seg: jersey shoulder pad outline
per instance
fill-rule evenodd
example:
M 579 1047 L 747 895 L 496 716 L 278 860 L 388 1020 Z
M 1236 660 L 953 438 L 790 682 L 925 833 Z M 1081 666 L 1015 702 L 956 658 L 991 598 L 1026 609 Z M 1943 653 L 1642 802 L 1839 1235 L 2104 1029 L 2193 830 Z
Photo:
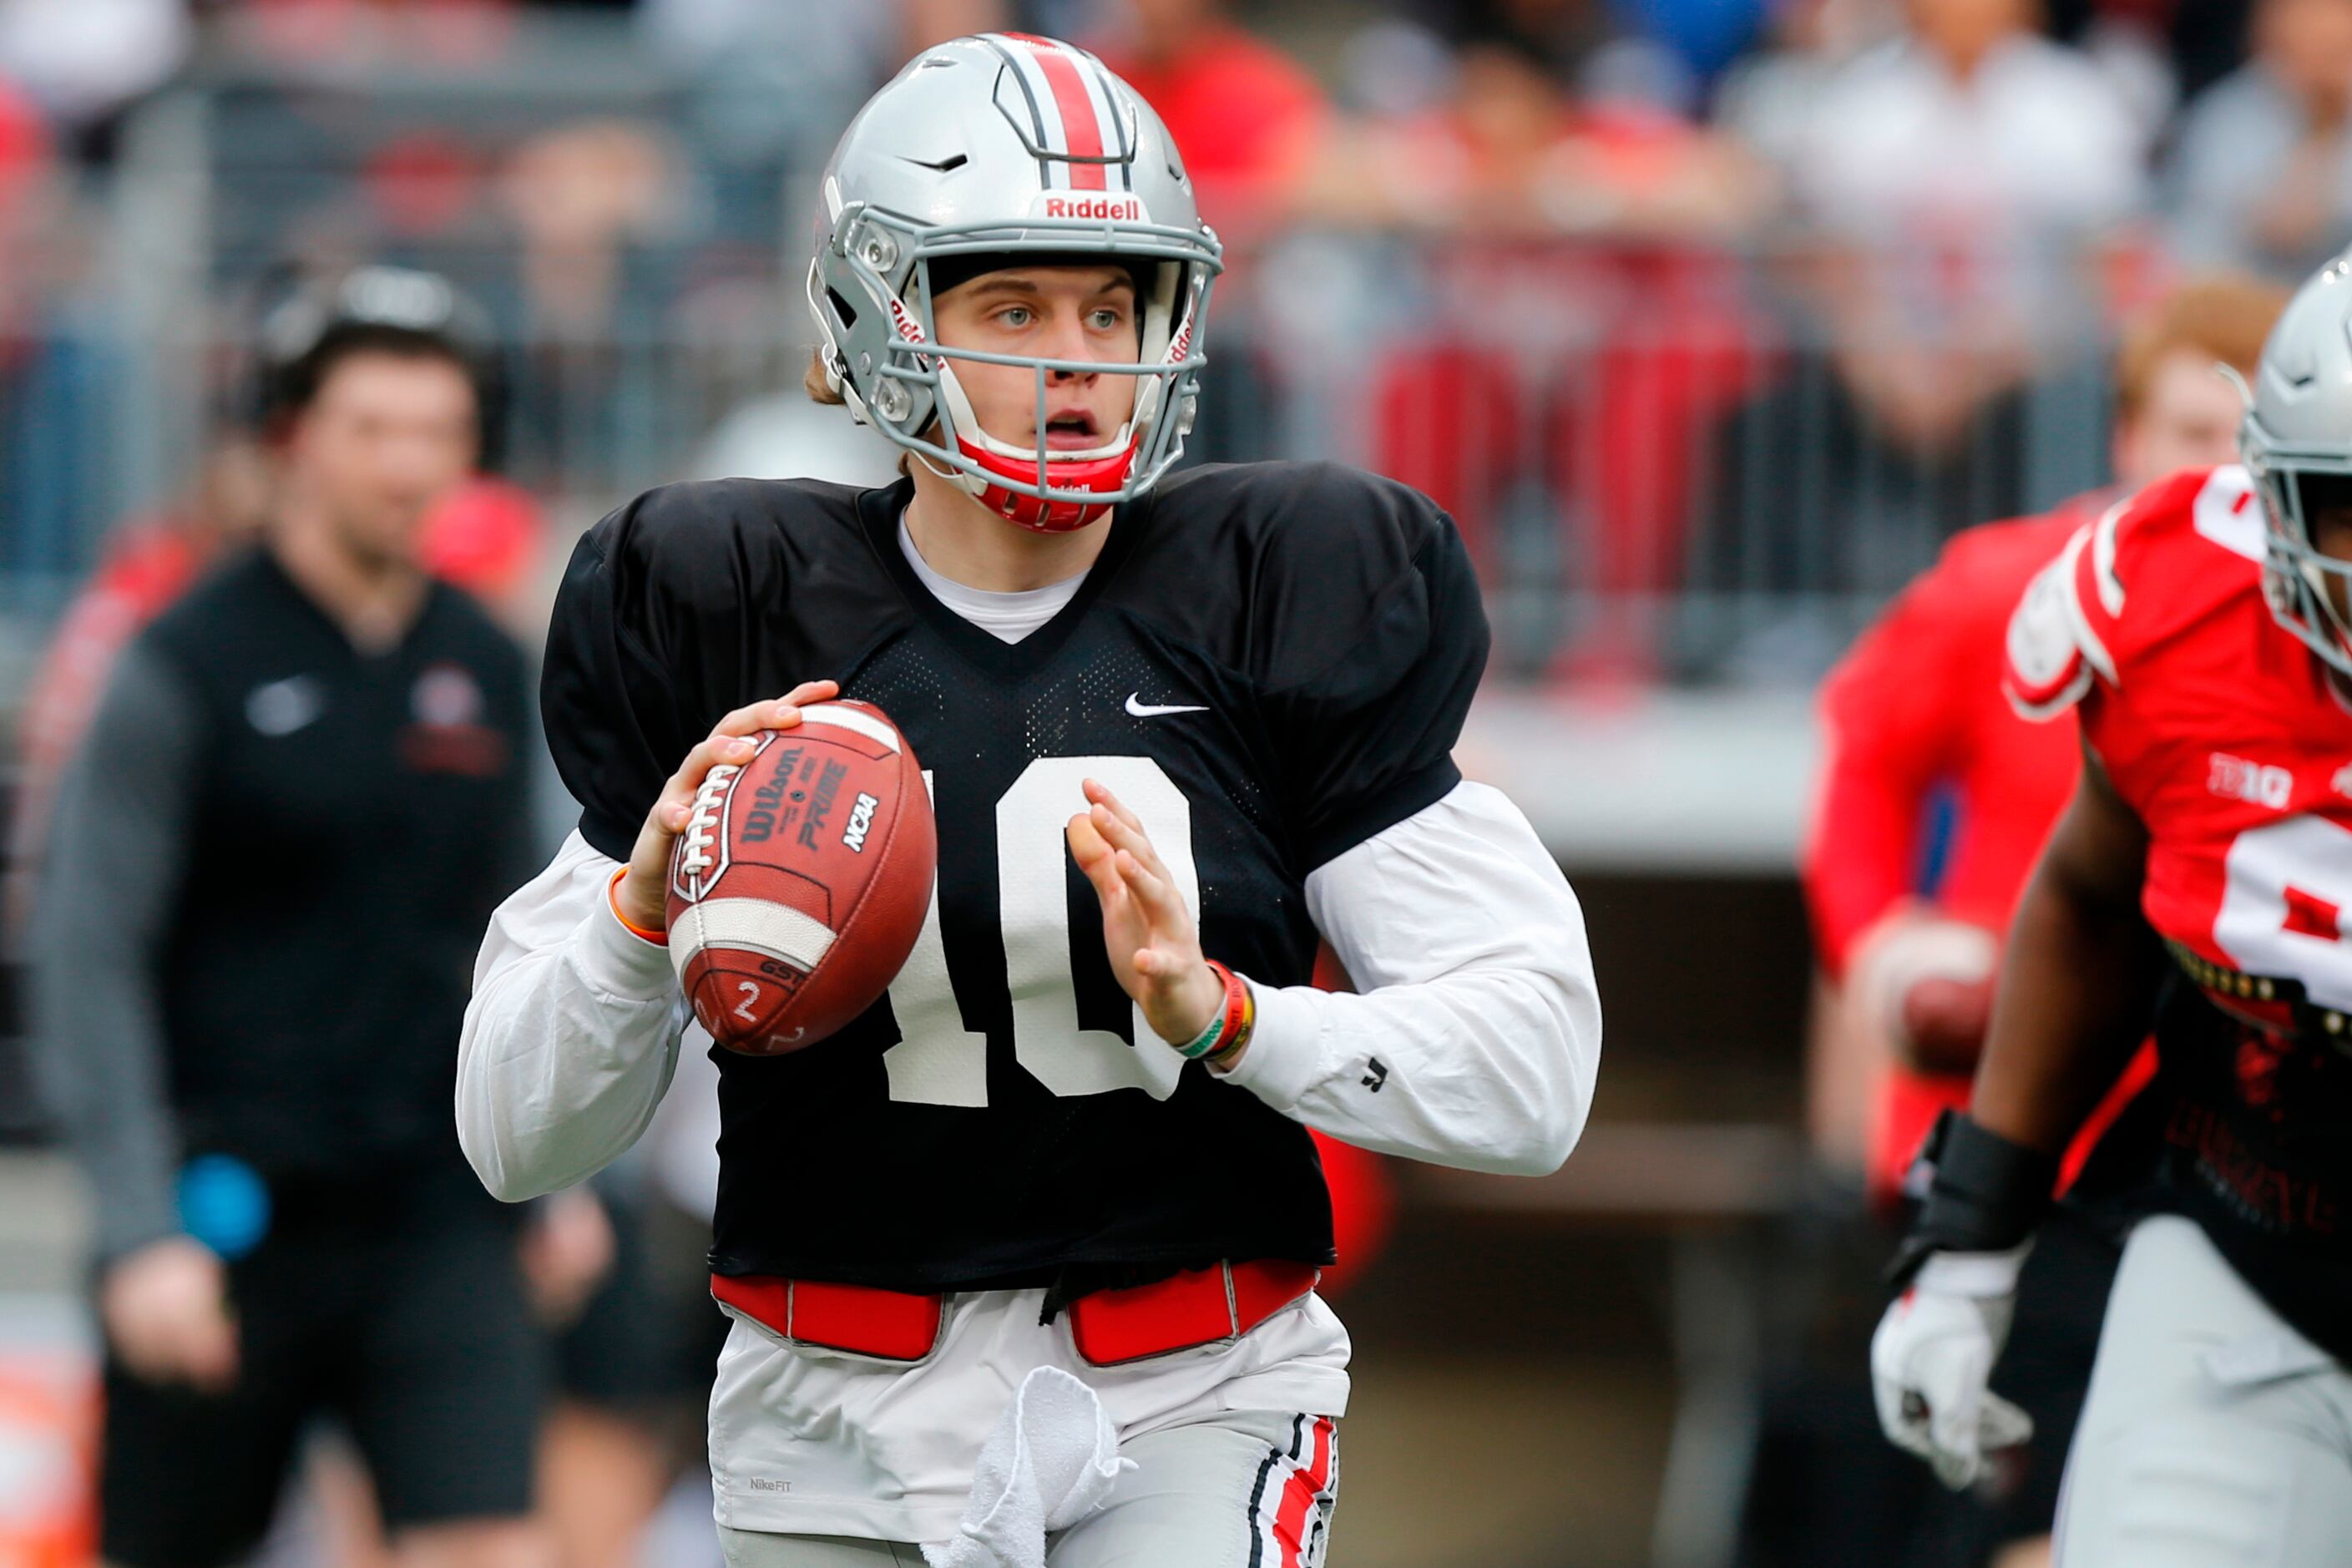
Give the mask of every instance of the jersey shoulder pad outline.
M 2027 718 L 2046 719 L 2082 698 L 2091 679 L 2119 689 L 2141 656 L 2166 644 L 2210 609 L 2217 598 L 2259 589 L 2263 544 L 2261 510 L 2244 468 L 2232 466 L 2181 471 L 2110 506 L 2068 542 L 2065 551 L 2034 580 L 2011 619 L 2004 682 L 2013 705 Z M 2079 670 L 2070 664 L 2067 645 L 2082 658 Z
M 1342 463 L 1326 460 L 1268 460 L 1202 467 L 1173 477 L 1160 487 L 1154 507 L 1175 519 L 1180 531 L 1215 526 L 1250 537 L 1250 548 L 1275 571 L 1347 572 L 1387 574 L 1416 554 L 1442 530 L 1443 512 L 1429 497 L 1403 483 Z
M 854 523 L 858 490 L 807 479 L 765 480 L 731 479 L 675 482 L 648 489 L 602 521 L 593 531 L 603 538 L 607 557 L 635 553 L 650 560 L 662 555 L 688 554 L 722 546 L 722 542 L 740 541 L 755 547 L 763 535 L 795 541 L 807 537 L 812 530 Z
M 2019 716 L 2033 721 L 2049 721 L 2069 709 L 2089 690 L 2096 668 L 2113 679 L 2112 661 L 2082 612 L 2077 591 L 2082 562 L 2098 524 L 2079 526 L 2057 556 L 2033 575 L 2009 620 L 2005 635 L 2002 687 Z
M 581 543 L 586 559 L 599 563 L 605 590 L 624 620 L 657 620 L 677 613 L 704 620 L 742 615 L 751 604 L 777 599 L 785 584 L 800 580 L 813 566 L 826 562 L 863 562 L 871 554 L 856 525 L 856 490 L 815 481 L 727 479 L 673 483 L 646 491 L 597 523 Z
M 2110 683 L 2121 685 L 2136 667 L 2176 645 L 2234 598 L 2261 596 L 2265 552 L 2263 510 L 2246 470 L 2236 464 L 2209 469 L 2184 471 L 2140 493 L 2123 512 L 2101 517 L 2078 579 L 2084 615 L 2112 655 L 2113 671 L 2101 671 Z
M 1347 465 L 1325 461 L 1266 461 L 1201 467 L 1176 477 L 1154 492 L 1155 522 L 1110 592 L 1149 619 L 1181 629 L 1209 646 L 1230 635 L 1230 654 L 1255 682 L 1272 691 L 1314 683 L 1339 665 L 1379 661 L 1368 644 L 1418 615 L 1425 624 L 1407 637 L 1416 657 L 1434 636 L 1447 642 L 1473 643 L 1482 662 L 1486 640 L 1473 575 L 1458 531 L 1445 513 L 1418 489 Z M 1173 581 L 1192 584 L 1179 603 L 1160 585 Z

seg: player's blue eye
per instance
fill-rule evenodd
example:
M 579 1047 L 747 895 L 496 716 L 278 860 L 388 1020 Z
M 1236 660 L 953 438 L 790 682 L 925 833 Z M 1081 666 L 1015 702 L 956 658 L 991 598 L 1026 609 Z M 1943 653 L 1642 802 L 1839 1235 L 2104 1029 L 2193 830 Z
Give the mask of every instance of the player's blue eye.
M 1092 323 L 1097 331 L 1113 331 L 1121 324 L 1124 313 L 1114 308 L 1099 308 L 1092 313 Z
M 1000 311 L 997 316 L 1001 323 L 1009 328 L 1019 329 L 1030 324 L 1032 313 L 1028 307 L 1019 306 L 1011 306 Z

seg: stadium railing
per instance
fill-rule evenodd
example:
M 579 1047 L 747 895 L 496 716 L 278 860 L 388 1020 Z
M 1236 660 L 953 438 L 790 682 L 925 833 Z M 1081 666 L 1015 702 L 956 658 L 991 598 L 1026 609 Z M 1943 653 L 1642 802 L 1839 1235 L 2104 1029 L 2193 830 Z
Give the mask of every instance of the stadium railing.
M 1865 395 L 1805 273 L 1819 237 L 1779 236 L 1736 248 L 1409 237 L 1297 228 L 1253 247 L 1220 288 L 1199 458 L 1329 457 L 1367 465 L 1424 488 L 1454 513 L 1486 582 L 1503 679 L 1804 685 L 1869 613 L 1958 526 L 2060 500 L 2102 477 L 2106 301 L 2076 281 L 2095 269 L 2045 267 L 2057 290 L 2036 305 L 2033 361 L 1933 437 L 1901 436 Z M 562 71 L 526 51 L 441 71 L 270 68 L 234 55 L 208 61 L 131 119 L 111 174 L 81 181 L 82 266 L 18 301 L 0 342 L 0 678 L 118 520 L 172 493 L 218 427 L 245 412 L 252 328 L 293 267 L 317 273 L 370 256 L 440 267 L 484 301 L 499 329 L 514 383 L 502 424 L 510 472 L 579 519 L 682 471 L 697 444 L 733 408 L 797 385 L 810 336 L 797 296 L 814 134 L 749 161 L 698 128 L 686 84 L 613 30 L 569 38 Z M 1959 366 L 2005 354 L 1929 307 L 1917 314 L 1909 348 Z M 632 211 L 601 209 L 593 192 L 626 174 L 641 197 Z

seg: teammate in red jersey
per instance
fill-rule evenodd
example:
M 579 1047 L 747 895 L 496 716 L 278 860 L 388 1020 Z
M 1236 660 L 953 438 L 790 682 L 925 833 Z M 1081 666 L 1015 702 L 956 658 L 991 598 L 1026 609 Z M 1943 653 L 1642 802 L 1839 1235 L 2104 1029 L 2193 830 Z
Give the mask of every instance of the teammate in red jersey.
M 2079 712 L 2087 766 L 2018 908 L 1970 1114 L 1946 1120 L 1930 1146 L 1935 1175 L 1896 1270 L 1907 1288 L 1884 1318 L 1872 1353 L 1879 1414 L 1889 1436 L 1963 1486 L 2022 1418 L 1984 1385 L 2006 1332 L 2020 1268 L 2049 1207 L 2060 1153 L 2154 1021 L 2163 1146 L 2118 1272 L 2069 1468 L 2056 1546 L 2060 1563 L 2294 1565 L 2338 1561 L 2352 1529 L 2352 1270 L 2338 1208 L 2352 1163 L 2352 1064 L 2341 1046 L 2352 1001 L 2352 956 L 2339 916 L 2352 894 L 2352 270 L 2338 261 L 2304 286 L 2266 344 L 2239 442 L 2246 466 L 2184 472 L 2101 514 L 2036 577 L 2010 624 L 2005 684 L 2030 717 Z
M 2116 489 L 2075 499 L 2043 515 L 1983 525 L 1955 537 L 1936 565 L 1912 583 L 1826 679 L 1819 705 L 1829 744 L 1802 870 L 1823 967 L 1843 986 L 1872 1056 L 1888 1058 L 1869 1143 L 1873 1194 L 1890 1198 L 1940 1110 L 1963 1107 L 1986 1019 L 1998 944 L 2037 853 L 2074 784 L 2080 752 L 2072 723 L 2036 725 L 2013 713 L 2000 689 L 2002 630 L 2026 584 L 2105 505 L 2179 469 L 2230 461 L 2239 405 L 2232 389 L 2211 368 L 2219 362 L 2249 375 L 2285 293 L 2251 279 L 2218 276 L 2178 288 L 2133 326 L 2118 355 L 2112 458 Z M 1952 796 L 1954 828 L 1933 889 L 1918 885 L 1933 805 L 1940 791 Z
M 1826 973 L 1844 988 L 1832 1023 L 1838 1076 L 1871 1081 L 1867 1178 L 1874 1203 L 1891 1206 L 1925 1136 L 1944 1109 L 1963 1110 L 1989 1013 L 2000 942 L 2036 855 L 2075 784 L 2081 752 L 2074 723 L 2034 724 L 2013 711 L 2000 691 L 2003 627 L 2027 583 L 2105 506 L 2176 470 L 2231 459 L 2240 402 L 2216 363 L 2249 375 L 2286 292 L 2252 279 L 2217 276 L 2177 288 L 2132 325 L 2117 355 L 2112 462 L 2117 489 L 2076 498 L 2046 514 L 1969 529 L 1902 595 L 1828 678 L 1820 700 L 1828 752 L 1803 865 L 1805 888 Z M 2087 1226 L 2070 1226 L 2040 1254 L 2018 1331 L 2025 1350 L 2004 1368 L 2002 1390 L 2032 1415 L 2038 1436 L 1965 1523 L 1937 1525 L 1968 1536 L 1971 1558 L 2045 1551 L 2065 1447 L 2087 1383 L 2115 1246 Z M 2074 1164 L 2154 1065 L 2144 1056 L 2074 1147 Z M 1921 885 L 1938 796 L 1949 803 L 1949 836 L 1932 883 Z

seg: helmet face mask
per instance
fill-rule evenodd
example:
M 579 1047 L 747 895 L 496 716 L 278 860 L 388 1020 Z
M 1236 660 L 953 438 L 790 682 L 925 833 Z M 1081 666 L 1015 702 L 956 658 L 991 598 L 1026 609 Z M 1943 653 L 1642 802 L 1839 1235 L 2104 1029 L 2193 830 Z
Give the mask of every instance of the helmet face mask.
M 2352 681 L 2352 626 L 2344 606 L 2352 604 L 2352 562 L 2321 551 L 2313 532 L 2320 510 L 2334 510 L 2352 500 L 2352 259 L 2339 257 L 2307 280 L 2289 303 L 2263 348 L 2239 435 L 2239 450 L 2259 496 L 2264 522 L 2264 594 L 2273 616 L 2336 674 Z
M 1197 408 L 1205 309 L 1221 262 L 1219 242 L 1198 218 L 1173 144 L 1147 107 L 1089 56 L 1045 40 L 988 36 L 929 50 L 873 99 L 845 135 L 824 182 L 826 210 L 806 289 L 828 377 L 858 418 L 1010 521 L 1042 532 L 1076 529 L 1150 489 L 1180 458 Z M 1139 273 L 1139 353 L 1134 362 L 1053 360 L 953 346 L 939 341 L 932 265 L 976 258 L 1007 266 L 1107 262 Z M 1088 452 L 1054 451 L 1045 444 L 1049 379 L 1058 373 L 1135 377 L 1131 411 L 1123 427 Z M 1006 105 L 1006 79 L 1020 77 L 1016 48 L 1039 58 L 1054 51 L 1057 71 L 1090 70 L 1096 87 L 1067 99 L 1064 139 L 1085 144 L 1078 109 L 1097 109 L 1092 146 L 1119 146 L 1122 157 L 1052 151 L 1042 117 L 1026 128 Z M 955 370 L 958 363 L 1013 366 L 1031 372 L 1039 412 L 1034 447 L 1012 444 L 982 428 Z
M 2252 439 L 2244 441 L 2246 462 L 2262 500 L 2265 524 L 2264 594 L 2275 618 L 2338 673 L 2352 679 L 2352 627 L 2339 605 L 2352 602 L 2352 562 L 2321 552 L 2313 537 L 2312 487 L 2305 481 L 2315 479 L 2340 481 L 2326 488 L 2352 497 L 2352 458 L 2300 457 L 2284 464 Z

